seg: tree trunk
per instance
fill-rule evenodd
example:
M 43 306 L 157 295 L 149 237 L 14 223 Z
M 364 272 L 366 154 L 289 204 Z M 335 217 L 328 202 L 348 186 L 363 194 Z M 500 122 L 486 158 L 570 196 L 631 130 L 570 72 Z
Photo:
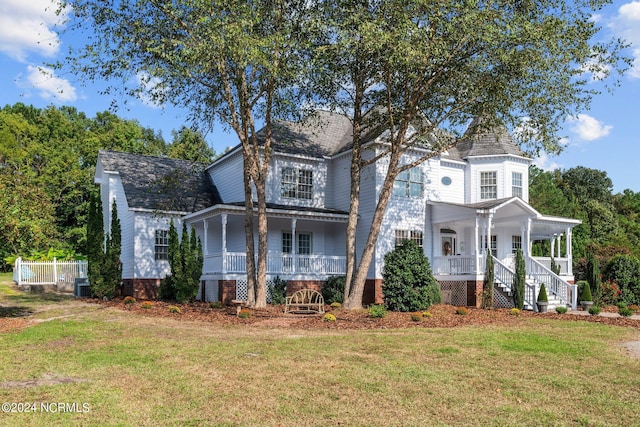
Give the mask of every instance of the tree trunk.
M 245 166 L 244 184 L 245 198 L 245 228 L 246 250 L 247 293 L 247 301 L 248 305 L 253 306 L 256 301 L 256 277 L 255 254 L 254 236 L 253 211 L 253 206 L 251 182 L 249 175 L 246 171 L 248 166 L 247 157 L 245 153 L 243 153 Z
M 375 248 L 388 203 L 392 194 L 393 186 L 397 173 L 397 166 L 399 162 L 401 151 L 396 150 L 392 152 L 386 176 L 382 186 L 364 249 L 354 276 L 350 295 L 346 298 L 344 306 L 349 309 L 357 309 L 362 308 L 362 302 L 367 275 L 373 256 Z
M 266 206 L 265 183 L 266 174 L 261 174 L 259 180 L 255 183 L 258 202 L 258 257 L 256 283 L 256 290 L 254 307 L 259 308 L 266 307 L 267 303 L 266 282 L 267 258 L 268 243 L 267 234 L 267 217 Z

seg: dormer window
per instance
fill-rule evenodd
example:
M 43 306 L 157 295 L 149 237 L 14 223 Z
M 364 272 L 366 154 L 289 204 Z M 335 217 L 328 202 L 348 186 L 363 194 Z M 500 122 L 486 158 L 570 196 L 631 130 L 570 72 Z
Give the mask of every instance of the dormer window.
M 487 172 L 481 172 L 480 177 L 480 196 L 481 200 L 497 199 L 497 173 L 494 171 Z
M 398 174 L 393 187 L 393 195 L 403 197 L 422 198 L 423 194 L 423 173 L 421 167 L 415 167 Z
M 281 170 L 282 174 L 281 183 L 281 196 L 287 198 L 308 199 L 312 199 L 313 191 L 313 175 L 312 170 L 299 169 L 297 168 L 286 167 Z

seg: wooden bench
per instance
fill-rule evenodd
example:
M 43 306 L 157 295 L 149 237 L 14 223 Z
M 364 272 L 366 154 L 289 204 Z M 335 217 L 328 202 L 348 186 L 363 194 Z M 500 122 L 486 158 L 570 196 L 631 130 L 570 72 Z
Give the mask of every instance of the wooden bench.
M 290 296 L 286 297 L 285 309 L 285 313 L 324 313 L 324 297 L 318 292 L 311 289 L 303 289 L 297 291 Z

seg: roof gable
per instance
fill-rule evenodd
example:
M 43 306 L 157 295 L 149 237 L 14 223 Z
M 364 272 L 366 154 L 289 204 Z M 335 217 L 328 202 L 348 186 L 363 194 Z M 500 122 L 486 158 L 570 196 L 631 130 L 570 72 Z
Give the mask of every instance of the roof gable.
M 111 151 L 100 150 L 98 158 L 99 167 L 105 172 L 112 172 L 119 173 L 129 208 L 167 211 L 194 212 L 205 208 L 222 201 L 216 188 L 211 182 L 204 170 L 205 164 L 183 160 Z

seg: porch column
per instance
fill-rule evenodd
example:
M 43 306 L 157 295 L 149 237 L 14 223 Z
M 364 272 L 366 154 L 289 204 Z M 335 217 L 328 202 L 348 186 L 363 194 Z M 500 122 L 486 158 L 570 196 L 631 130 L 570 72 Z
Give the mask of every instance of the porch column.
M 486 253 L 488 254 L 492 254 L 491 249 L 491 237 L 492 219 L 493 215 L 491 214 L 490 214 L 487 219 L 487 226 L 486 247 Z
M 571 276 L 572 274 L 573 276 L 572 267 L 572 229 L 569 227 L 567 227 L 566 232 L 566 247 L 567 269 L 567 274 Z
M 474 245 L 474 252 L 476 268 L 476 274 L 480 274 L 480 247 L 478 238 L 479 236 L 479 219 L 476 215 L 475 220 Z
M 222 235 L 222 272 L 225 273 L 227 272 L 226 254 L 227 250 L 227 238 L 226 234 L 227 222 L 227 215 L 228 214 L 224 213 L 221 215 Z
M 528 260 L 528 253 L 529 255 L 528 246 L 527 229 L 527 225 L 528 224 L 524 223 L 521 226 L 521 249 L 523 253 L 524 258 Z
M 531 231 L 532 219 L 528 217 L 526 225 L 527 228 L 526 233 L 526 247 L 528 256 L 530 257 L 532 252 Z
M 561 256 L 561 241 L 562 233 L 560 233 L 558 234 L 557 247 L 557 253 L 559 259 Z
M 203 254 L 206 255 L 208 254 L 208 219 L 203 219 L 203 246 Z
M 555 248 L 556 236 L 555 234 L 551 236 L 551 258 L 555 258 Z
M 292 236 L 292 249 L 291 247 L 292 253 L 291 251 L 292 259 L 292 273 L 295 273 L 297 270 L 297 262 L 296 247 L 297 243 L 296 234 L 297 219 L 295 218 L 291 220 Z

